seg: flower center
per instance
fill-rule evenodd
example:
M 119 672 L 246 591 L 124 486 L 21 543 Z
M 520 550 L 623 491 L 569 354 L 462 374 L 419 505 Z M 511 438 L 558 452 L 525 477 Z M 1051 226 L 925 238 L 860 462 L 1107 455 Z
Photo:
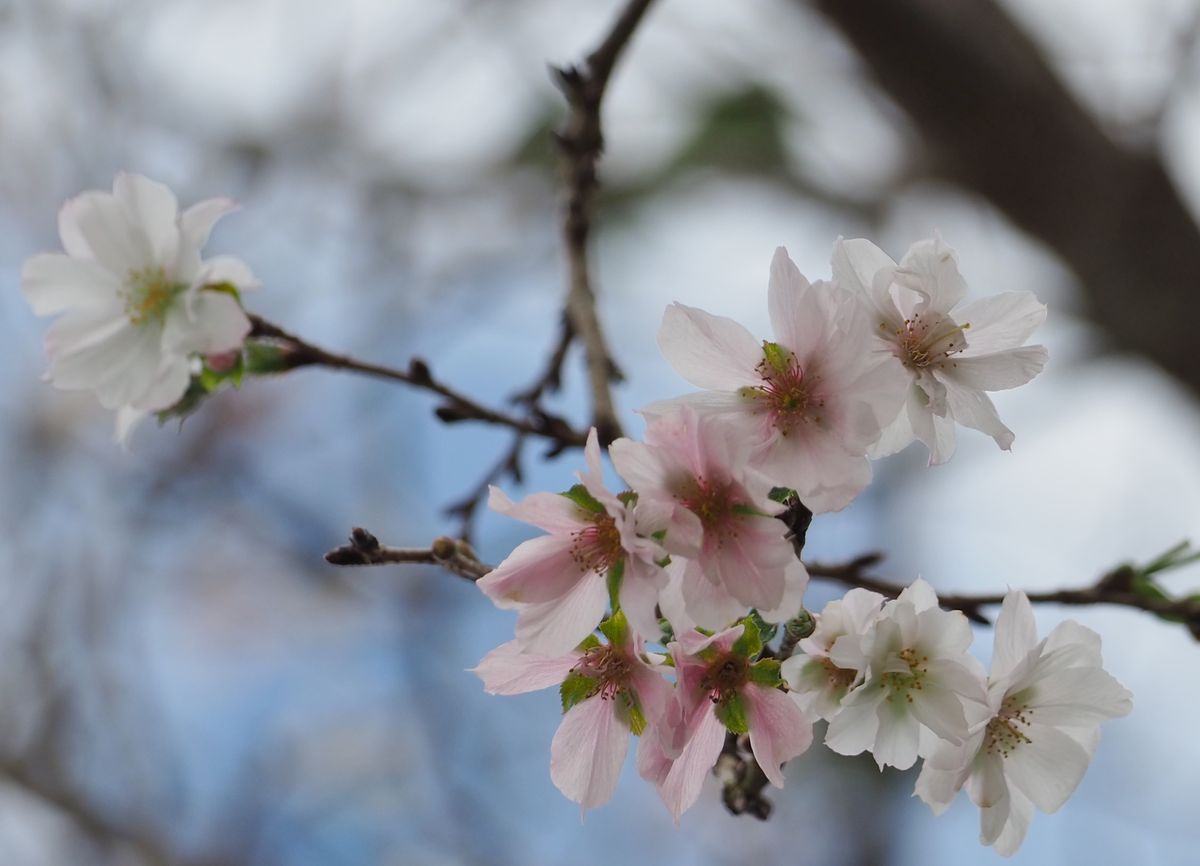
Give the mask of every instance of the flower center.
M 894 331 L 891 340 L 894 354 L 910 369 L 919 371 L 932 366 L 942 368 L 947 358 L 963 351 L 967 345 L 963 332 L 971 327 L 969 322 L 958 326 L 950 317 L 939 314 L 917 313 L 910 319 L 906 319 L 903 327 Z M 888 331 L 887 323 L 881 323 L 880 328 Z
M 709 665 L 700 683 L 701 689 L 706 692 L 713 703 L 719 703 L 733 696 L 746 681 L 748 673 L 748 664 L 746 659 L 735 654 L 725 654 L 713 660 Z
M 783 436 L 787 436 L 795 426 L 811 422 L 820 425 L 825 404 L 824 397 L 816 390 L 820 380 L 811 368 L 806 372 L 800 365 L 794 353 L 777 344 L 763 341 L 763 359 L 755 366 L 763 381 L 763 385 L 742 387 L 738 392 L 741 397 L 756 404 L 756 410 L 769 412 L 775 425 Z
M 731 496 L 732 483 L 711 482 L 702 475 L 687 479 L 676 487 L 675 499 L 699 518 L 706 535 L 710 533 L 721 538 L 732 529 L 732 520 L 740 503 Z
M 909 705 L 914 702 L 910 691 L 923 691 L 923 681 L 928 671 L 928 656 L 920 655 L 912 648 L 906 648 L 897 653 L 900 660 L 909 667 L 909 673 L 891 672 L 883 674 L 880 679 L 880 688 L 891 690 L 885 699 L 891 703 L 897 698 L 903 698 Z
M 140 325 L 148 321 L 162 322 L 169 307 L 176 297 L 188 288 L 185 284 L 174 282 L 168 277 L 162 266 L 130 271 L 122 291 L 125 304 L 125 312 L 131 324 Z
M 857 675 L 856 670 L 837 667 L 828 657 L 821 657 L 820 662 L 824 669 L 829 687 L 836 691 L 848 690 L 853 683 Z
M 582 573 L 593 572 L 607 572 L 624 554 L 620 533 L 613 518 L 605 511 L 591 516 L 593 523 L 573 532 L 570 555 Z
M 611 645 L 602 645 L 589 648 L 573 668 L 578 674 L 596 680 L 591 695 L 599 694 L 603 700 L 611 700 L 624 691 L 628 690 L 631 677 L 631 666 L 629 660 L 618 650 Z
M 984 751 L 988 754 L 998 754 L 1003 758 L 1009 757 L 1020 745 L 1031 743 L 1031 739 L 1021 728 L 1029 729 L 1032 710 L 1028 705 L 1014 697 L 1008 697 L 1004 701 L 998 714 L 987 724 L 983 746 Z

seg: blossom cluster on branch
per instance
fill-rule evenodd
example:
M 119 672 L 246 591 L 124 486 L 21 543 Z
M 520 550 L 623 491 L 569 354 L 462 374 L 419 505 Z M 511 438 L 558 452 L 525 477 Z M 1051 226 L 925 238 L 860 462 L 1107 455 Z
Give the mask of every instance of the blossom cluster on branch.
M 1009 594 L 997 625 L 994 667 L 990 674 L 967 652 L 973 635 L 964 614 L 940 609 L 934 590 L 919 578 L 896 599 L 854 588 L 815 618 L 802 610 L 808 577 L 782 517 L 786 502 L 800 502 L 815 514 L 844 508 L 870 483 L 870 458 L 892 453 L 919 439 L 929 448 L 931 465 L 950 459 L 957 423 L 980 430 L 1008 450 L 1014 435 L 1000 420 L 987 392 L 1023 385 L 1042 370 L 1046 349 L 1023 344 L 1045 317 L 1045 307 L 1026 291 L 969 302 L 954 252 L 937 237 L 914 244 L 898 265 L 867 240 L 837 241 L 831 281 L 808 282 L 781 247 L 771 263 L 767 298 L 774 339 L 760 341 L 735 321 L 676 303 L 665 312 L 658 343 L 670 364 L 700 391 L 651 404 L 643 441 L 621 438 L 609 445 L 610 460 L 627 488 L 615 493 L 604 482 L 598 437 L 590 434 L 580 483 L 563 493 L 533 493 L 517 504 L 493 487 L 491 508 L 539 527 L 545 534 L 525 542 L 477 584 L 498 607 L 517 611 L 516 638 L 488 654 L 475 669 L 490 693 L 509 694 L 559 686 L 565 716 L 551 747 L 551 778 L 584 811 L 612 797 L 631 733 L 638 736 L 637 769 L 658 791 L 676 821 L 695 801 L 732 735 L 743 736 L 768 782 L 783 787 L 782 765 L 810 748 L 816 719 L 828 721 L 824 744 L 844 755 L 870 751 L 879 765 L 906 769 L 925 759 L 916 792 L 938 812 L 965 786 L 982 813 L 982 841 L 1009 855 L 1023 840 L 1033 806 L 1054 812 L 1076 787 L 1093 752 L 1100 720 L 1129 712 L 1129 694 L 1101 668 L 1097 636 L 1071 621 L 1038 643 L 1027 597 Z M 782 622 L 797 627 L 815 628 L 788 659 L 768 643 Z

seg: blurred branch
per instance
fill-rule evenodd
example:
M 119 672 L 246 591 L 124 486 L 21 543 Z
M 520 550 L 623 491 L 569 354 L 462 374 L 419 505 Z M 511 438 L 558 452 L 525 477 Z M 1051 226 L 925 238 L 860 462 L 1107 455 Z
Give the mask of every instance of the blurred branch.
M 454 574 L 471 581 L 477 580 L 491 571 L 493 567 L 480 562 L 470 545 L 463 541 L 443 536 L 434 540 L 429 548 L 399 548 L 382 545 L 374 535 L 365 529 L 355 527 L 352 531 L 349 544 L 332 550 L 325 555 L 326 561 L 332 565 L 351 566 L 398 564 L 428 564 L 439 565 Z
M 557 135 L 566 192 L 563 232 L 569 261 L 569 286 L 566 303 L 569 330 L 565 327 L 562 345 L 577 335 L 584 345 L 588 378 L 592 396 L 593 421 L 602 443 L 606 444 L 622 434 L 611 396 L 610 383 L 621 376 L 609 353 L 596 310 L 594 289 L 589 272 L 588 253 L 592 199 L 597 186 L 596 166 L 603 148 L 601 106 L 613 68 L 639 25 L 652 0 L 630 0 L 601 44 L 586 57 L 582 65 L 554 69 L 556 80 L 568 103 L 569 113 L 564 127 Z
M 521 456 L 526 434 L 516 432 L 510 447 L 491 468 L 477 485 L 460 500 L 448 506 L 444 511 L 450 516 L 456 516 L 460 519 L 459 536 L 467 544 L 471 541 L 475 515 L 489 492 L 491 485 L 505 476 L 511 477 L 515 483 L 520 484 L 523 480 L 523 471 L 521 465 Z
M 530 406 L 525 417 L 509 414 L 486 407 L 435 379 L 427 363 L 417 358 L 412 359 L 407 371 L 359 361 L 348 356 L 331 353 L 311 344 L 256 315 L 251 315 L 252 329 L 250 337 L 270 340 L 285 350 L 271 372 L 281 372 L 306 366 L 320 366 L 363 374 L 405 384 L 437 394 L 446 400 L 435 411 L 439 419 L 448 424 L 464 421 L 477 421 L 510 428 L 520 433 L 549 439 L 554 444 L 547 456 L 553 456 L 569 448 L 584 446 L 587 433 L 576 431 L 564 419 Z
M 1200 285 L 1200 232 L 1156 153 L 1124 148 L 1110 139 L 1086 110 L 1071 96 L 1031 39 L 994 0 L 892 0 L 886 4 L 864 0 L 810 0 L 849 40 L 884 91 L 906 111 L 929 148 L 929 171 L 987 198 L 1016 224 L 1051 246 L 1078 275 L 1092 315 L 1120 348 L 1141 352 L 1200 393 L 1200 352 L 1195 351 L 1196 287 Z

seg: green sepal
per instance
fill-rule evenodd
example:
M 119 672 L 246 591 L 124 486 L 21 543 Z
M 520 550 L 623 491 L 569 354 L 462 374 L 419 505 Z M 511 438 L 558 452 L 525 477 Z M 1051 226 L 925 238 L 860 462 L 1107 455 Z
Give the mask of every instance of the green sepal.
M 580 652 L 585 653 L 589 650 L 596 647 L 602 646 L 602 644 L 595 634 L 590 634 L 582 640 L 576 649 Z
M 236 286 L 231 283 L 224 281 L 225 282 L 205 284 L 202 289 L 206 290 L 229 294 L 241 305 L 241 300 L 240 293 Z
M 205 362 L 198 377 L 201 385 L 210 393 L 217 391 L 223 383 L 227 381 L 237 388 L 242 384 L 245 371 L 245 364 L 243 355 L 239 352 L 236 362 L 232 368 L 223 372 L 214 370 Z
M 774 637 L 778 630 L 778 625 L 767 623 L 756 609 L 752 609 L 747 617 L 753 621 L 759 632 L 760 639 L 763 644 L 770 642 Z
M 635 491 L 627 490 L 620 493 L 616 494 L 617 499 L 623 503 L 627 507 L 631 507 L 637 503 L 638 499 L 638 495 Z
M 764 340 L 762 345 L 765 362 L 772 371 L 779 374 L 787 374 L 793 356 L 791 352 L 779 344 Z
M 735 641 L 731 648 L 733 653 L 744 658 L 755 658 L 762 652 L 763 642 L 759 630 L 752 617 L 745 617 L 740 621 L 743 626 L 743 632 Z
M 610 605 L 615 614 L 619 612 L 620 608 L 619 598 L 621 585 L 625 566 L 625 560 L 623 556 L 613 564 L 607 572 L 606 581 Z
M 659 542 L 664 541 L 667 533 L 667 529 L 661 529 L 651 533 L 650 537 Z
M 751 682 L 764 686 L 777 687 L 782 684 L 781 671 L 781 663 L 777 658 L 762 659 L 750 666 L 748 673 L 748 677 Z
M 598 680 L 572 671 L 567 676 L 560 686 L 560 695 L 562 703 L 562 709 L 564 713 L 596 693 L 598 685 Z
M 629 690 L 622 690 L 616 697 L 614 710 L 619 720 L 625 723 L 634 735 L 639 736 L 643 733 L 647 725 L 647 721 L 637 701 Z
M 576 484 L 567 491 L 560 494 L 570 500 L 584 511 L 593 514 L 599 514 L 604 512 L 604 506 L 590 494 L 584 485 L 580 484 Z
M 629 642 L 629 625 L 623 612 L 617 610 L 614 614 L 600 624 L 599 629 L 608 639 L 611 646 L 623 646 Z
M 735 693 L 729 695 L 718 703 L 715 708 L 716 717 L 731 733 L 742 734 L 748 733 L 748 725 L 744 703 L 739 695 Z
M 658 621 L 662 639 L 661 642 L 664 646 L 675 639 L 674 628 L 672 624 L 667 619 L 663 618 Z
M 168 408 L 155 413 L 155 418 L 160 426 L 173 418 L 178 418 L 181 422 L 196 412 L 211 392 L 201 381 L 199 377 L 192 377 L 184 394 L 175 404 Z
M 243 349 L 245 372 L 254 375 L 266 375 L 284 372 L 293 368 L 294 352 L 274 343 L 251 339 L 245 342 Z
M 768 498 L 775 502 L 782 504 L 788 504 L 790 500 L 798 499 L 798 494 L 794 489 L 780 486 L 781 487 L 773 487 L 769 493 Z
M 732 506 L 732 512 L 736 515 L 744 517 L 768 517 L 772 516 L 749 505 L 739 503 Z

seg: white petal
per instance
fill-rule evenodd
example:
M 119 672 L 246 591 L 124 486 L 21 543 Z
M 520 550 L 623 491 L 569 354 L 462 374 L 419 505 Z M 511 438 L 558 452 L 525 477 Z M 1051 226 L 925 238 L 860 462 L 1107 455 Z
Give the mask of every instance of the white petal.
M 42 253 L 29 258 L 24 264 L 21 275 L 21 289 L 35 315 L 49 315 L 71 308 L 91 309 L 113 304 L 117 299 L 122 285 L 112 273 L 94 261 L 56 253 Z
M 1009 450 L 1015 437 L 1011 430 L 1001 422 L 994 405 L 985 392 L 962 385 L 950 378 L 943 378 L 940 372 L 937 377 L 945 386 L 948 412 L 957 422 L 987 434 L 1004 450 Z
M 201 264 L 198 280 L 201 284 L 210 285 L 228 283 L 242 291 L 251 290 L 259 287 L 262 283 L 253 273 L 247 264 L 239 258 L 228 255 L 218 255 L 205 260 Z
M 841 711 L 829 723 L 824 743 L 833 751 L 845 755 L 856 755 L 873 746 L 879 731 L 879 718 L 876 705 L 883 703 L 882 690 L 875 684 L 868 682 L 850 693 L 843 702 Z
M 731 319 L 715 316 L 696 308 L 675 303 L 667 307 L 658 335 L 658 343 L 664 357 L 679 374 L 696 386 L 716 390 L 733 390 L 758 382 L 760 377 L 754 367 L 762 358 L 761 345 L 744 327 Z
M 121 172 L 115 177 L 113 190 L 115 197 L 124 209 L 133 230 L 132 235 L 143 251 L 147 262 L 169 268 L 174 264 L 179 250 L 180 234 L 177 221 L 178 203 L 172 191 L 164 185 L 140 175 Z
M 769 314 L 777 342 L 803 359 L 833 338 L 837 309 L 828 284 L 811 286 L 788 256 L 784 247 L 778 247 L 771 264 L 768 291 Z
M 918 757 L 918 748 L 920 727 L 916 718 L 908 711 L 912 708 L 901 698 L 897 697 L 893 700 L 884 700 L 879 703 L 877 711 L 879 722 L 878 732 L 871 751 L 878 767 L 892 766 L 901 770 L 906 770 L 914 765 Z
M 1037 635 L 1032 606 L 1024 592 L 1012 591 L 1005 596 L 1002 607 L 995 624 L 992 666 L 990 677 L 995 680 L 1008 676 L 1037 644 Z
M 196 250 L 202 248 L 208 241 L 212 228 L 221 217 L 239 208 L 239 204 L 230 198 L 209 198 L 193 205 L 182 212 L 179 217 L 179 224 L 183 246 Z
M 87 191 L 68 201 L 59 212 L 59 231 L 66 251 L 73 257 L 94 259 L 116 275 L 122 276 L 133 270 L 139 270 L 150 265 L 162 264 L 150 260 L 145 238 L 131 226 L 127 212 L 112 194 L 99 191 Z
M 184 305 L 177 305 L 168 312 L 163 333 L 163 347 L 166 352 L 184 355 L 192 353 L 214 354 L 239 348 L 252 327 L 236 298 L 225 292 L 202 290 L 197 292 L 191 305 L 190 316 Z
M 1009 857 L 1016 853 L 1028 831 L 1033 813 L 1033 804 L 1017 789 L 1010 788 L 1008 812 L 1007 818 L 993 844 L 994 850 L 1002 856 Z
M 879 312 L 888 314 L 889 320 L 895 317 L 894 305 L 887 294 L 896 263 L 876 245 L 865 239 L 839 240 L 835 244 L 832 260 L 832 272 L 835 283 L 856 292 L 869 299 Z
M 896 274 L 897 282 L 923 295 L 928 309 L 940 312 L 949 312 L 966 294 L 966 284 L 958 270 L 957 258 L 953 250 L 942 241 L 940 237 L 915 242 L 902 259 Z
M 939 374 L 969 388 L 987 391 L 1011 389 L 1027 383 L 1041 371 L 1048 357 L 1047 350 L 1041 346 L 1029 346 L 983 355 L 953 355 L 939 366 Z
M 565 714 L 552 742 L 550 772 L 552 781 L 566 797 L 581 804 L 581 811 L 604 804 L 612 797 L 628 750 L 629 729 L 615 718 L 614 702 L 596 695 L 574 706 Z
M 190 364 L 186 359 L 164 359 L 162 368 L 155 381 L 145 393 L 130 403 L 136 408 L 148 411 L 157 411 L 169 408 L 177 403 L 183 396 L 190 382 L 191 375 Z
M 972 353 L 985 354 L 1021 346 L 1045 319 L 1047 309 L 1031 292 L 1008 292 L 979 299 L 963 306 L 954 314 L 958 322 L 971 324 L 966 336 Z
M 1086 771 L 1090 758 L 1086 750 L 1075 740 L 1056 728 L 1035 724 L 1028 729 L 1029 742 L 1021 742 L 1004 761 L 1006 776 L 1019 788 L 1044 812 L 1051 813 L 1061 807 L 1074 791 Z

